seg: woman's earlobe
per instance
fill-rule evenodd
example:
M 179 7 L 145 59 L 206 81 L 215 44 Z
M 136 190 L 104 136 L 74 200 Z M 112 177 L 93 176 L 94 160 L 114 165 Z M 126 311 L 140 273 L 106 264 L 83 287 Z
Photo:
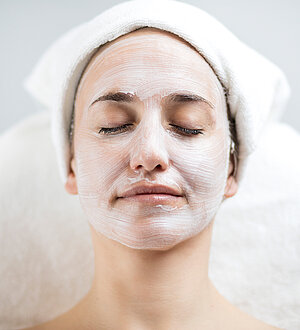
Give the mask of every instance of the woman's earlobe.
M 77 193 L 78 195 L 78 191 L 76 177 L 74 173 L 75 168 L 74 165 L 74 157 L 71 162 L 71 168 L 69 173 L 68 176 L 67 180 L 65 184 L 65 188 L 68 193 L 76 195 Z
M 225 191 L 224 195 L 226 199 L 227 198 L 231 197 L 235 195 L 238 189 L 238 186 L 235 177 L 232 175 L 230 175 L 227 180 L 226 187 L 225 186 Z
M 238 186 L 235 175 L 236 174 L 236 170 L 237 162 L 235 158 L 236 156 L 232 153 L 230 158 L 230 162 L 228 172 L 228 176 L 224 194 L 224 197 L 227 198 L 234 196 L 237 192 L 238 188 Z

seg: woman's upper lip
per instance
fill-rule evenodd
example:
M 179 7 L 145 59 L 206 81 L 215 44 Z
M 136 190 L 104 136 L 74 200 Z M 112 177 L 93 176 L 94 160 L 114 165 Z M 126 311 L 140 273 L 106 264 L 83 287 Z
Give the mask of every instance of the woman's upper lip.
M 119 196 L 124 198 L 140 194 L 168 194 L 178 196 L 182 196 L 182 194 L 177 188 L 173 188 L 168 186 L 160 185 L 148 185 L 142 184 L 144 185 L 139 185 L 127 190 Z

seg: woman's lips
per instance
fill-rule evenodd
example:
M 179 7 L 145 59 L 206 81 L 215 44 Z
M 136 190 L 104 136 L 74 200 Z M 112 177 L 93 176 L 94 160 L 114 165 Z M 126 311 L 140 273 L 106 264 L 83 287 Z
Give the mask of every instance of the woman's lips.
M 185 203 L 185 199 L 182 194 L 182 191 L 177 187 L 168 186 L 164 185 L 156 184 L 148 184 L 142 183 L 144 184 L 139 184 L 134 186 L 127 190 L 119 194 L 118 200 L 128 204 L 128 202 L 135 203 L 139 203 L 143 205 L 153 205 L 158 204 L 176 206 L 181 206 Z
M 157 193 L 155 194 L 139 194 L 127 197 L 120 197 L 119 200 L 126 202 L 138 202 L 149 205 L 155 204 L 172 205 L 178 204 L 182 204 L 184 199 L 183 196 L 177 196 L 169 194 L 161 194 Z

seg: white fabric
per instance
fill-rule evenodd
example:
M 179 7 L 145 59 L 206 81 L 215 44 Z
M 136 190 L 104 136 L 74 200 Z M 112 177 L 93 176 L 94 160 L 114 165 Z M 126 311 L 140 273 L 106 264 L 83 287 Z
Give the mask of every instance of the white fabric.
M 65 182 L 69 169 L 70 150 L 69 146 L 68 135 L 75 91 L 82 72 L 92 55 L 99 46 L 118 37 L 143 26 L 150 26 L 173 32 L 193 45 L 203 56 L 211 66 L 229 93 L 228 98 L 231 113 L 236 120 L 237 133 L 240 146 L 239 161 L 236 180 L 240 181 L 246 165 L 247 157 L 255 148 L 259 141 L 259 137 L 268 121 L 278 119 L 282 113 L 289 95 L 289 87 L 285 77 L 281 70 L 268 60 L 244 44 L 219 22 L 208 14 L 197 7 L 182 2 L 169 0 L 133 0 L 116 5 L 105 11 L 93 19 L 72 29 L 53 44 L 44 54 L 25 83 L 26 89 L 43 104 L 52 110 L 52 136 L 58 159 L 60 177 Z
M 55 154 L 50 135 L 50 112 L 36 114 L 13 127 L 0 138 L 0 154 L 5 155 L 0 162 L 0 330 L 15 329 L 41 323 L 60 315 L 78 302 L 87 292 L 91 285 L 94 270 L 93 251 L 88 224 L 79 202 L 78 195 L 69 195 L 64 189 L 57 170 Z M 300 193 L 300 133 L 284 123 L 272 123 L 265 129 L 259 147 L 249 158 L 249 164 L 245 172 L 244 183 L 235 196 L 222 204 L 214 224 L 209 274 L 213 282 L 222 294 L 232 303 L 248 313 L 264 321 L 287 330 L 300 330 Z

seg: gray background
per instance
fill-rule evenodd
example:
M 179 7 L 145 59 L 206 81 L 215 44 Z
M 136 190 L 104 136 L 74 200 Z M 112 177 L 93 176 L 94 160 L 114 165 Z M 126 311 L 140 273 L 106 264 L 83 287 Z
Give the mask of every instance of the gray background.
M 92 18 L 104 10 L 122 1 L 106 1 L 86 0 L 82 1 L 60 0 L 45 1 L 39 0 L 0 0 L 0 36 L 1 44 L 0 61 L 1 65 L 0 86 L 1 108 L 0 133 L 15 123 L 29 115 L 42 109 L 39 105 L 23 88 L 23 80 L 30 72 L 36 62 L 49 45 L 63 33 L 74 26 Z M 218 19 L 239 38 L 275 63 L 285 72 L 291 87 L 292 94 L 282 120 L 300 131 L 300 113 L 299 109 L 300 73 L 299 65 L 300 53 L 299 36 L 300 14 L 300 0 L 254 0 L 250 1 L 234 0 L 191 0 L 186 2 L 197 5 Z

